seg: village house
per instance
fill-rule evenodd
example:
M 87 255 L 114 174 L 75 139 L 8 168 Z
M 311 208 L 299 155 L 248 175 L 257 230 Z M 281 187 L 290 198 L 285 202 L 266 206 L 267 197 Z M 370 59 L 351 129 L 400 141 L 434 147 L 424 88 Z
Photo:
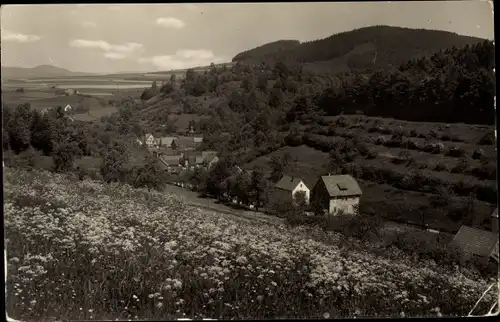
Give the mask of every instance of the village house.
M 159 156 L 159 160 L 167 167 L 167 171 L 170 172 L 174 172 L 178 171 L 180 167 L 181 157 L 177 155 L 178 156 L 171 156 L 161 155 L 163 156 Z
M 273 195 L 276 200 L 295 200 L 297 192 L 304 192 L 305 198 L 306 203 L 309 203 L 310 195 L 310 190 L 301 178 L 285 175 L 275 184 L 274 188 Z
M 203 164 L 209 171 L 219 160 L 218 156 L 213 154 L 209 154 L 205 157 L 203 157 Z
M 460 229 L 453 239 L 452 244 L 456 245 L 464 252 L 465 258 L 477 257 L 484 259 L 492 259 L 498 262 L 499 260 L 499 238 L 498 234 L 491 231 L 484 230 L 462 225 Z
M 158 148 L 157 141 L 152 134 L 148 133 L 149 134 L 145 134 L 144 138 L 143 142 L 144 141 L 148 149 L 156 149 Z
M 68 112 L 72 110 L 72 106 L 68 104 L 64 107 L 64 112 Z
M 196 147 L 200 146 L 203 142 L 203 137 L 195 136 L 193 138 L 193 142 L 195 146 Z
M 194 150 L 195 148 L 195 144 L 193 138 L 194 137 L 186 137 L 181 136 L 176 138 L 175 138 L 171 144 L 172 148 L 178 150 Z
M 359 203 L 362 192 L 356 180 L 351 175 L 329 175 L 325 176 L 321 176 L 312 190 L 312 198 L 311 202 L 322 209 L 326 209 L 329 214 L 345 213 L 346 214 L 357 214 L 359 209 Z

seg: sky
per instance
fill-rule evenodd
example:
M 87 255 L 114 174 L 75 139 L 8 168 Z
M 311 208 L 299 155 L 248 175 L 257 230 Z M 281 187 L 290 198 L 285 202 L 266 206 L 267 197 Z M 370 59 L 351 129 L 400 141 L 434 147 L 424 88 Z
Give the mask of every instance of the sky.
M 130 4 L 74 4 L 6 5 L 1 7 L 1 66 L 33 67 L 39 65 L 48 64 L 79 72 L 100 73 L 151 71 L 181 69 L 230 61 L 238 53 L 267 43 L 283 39 L 307 41 L 328 37 L 333 34 L 373 25 L 384 25 L 452 31 L 460 34 L 492 39 L 494 33 L 492 1 L 469 1 L 361 2 L 283 3 L 238 3 Z

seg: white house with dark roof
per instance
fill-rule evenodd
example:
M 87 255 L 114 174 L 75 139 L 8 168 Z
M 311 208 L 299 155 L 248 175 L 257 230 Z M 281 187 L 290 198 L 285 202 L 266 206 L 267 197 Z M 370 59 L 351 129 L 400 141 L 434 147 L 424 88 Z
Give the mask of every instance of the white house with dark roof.
M 329 175 L 325 176 L 321 176 L 312 190 L 312 202 L 321 209 L 326 209 L 329 214 L 335 214 L 340 212 L 346 214 L 357 214 L 359 209 L 359 203 L 362 192 L 356 180 L 351 175 Z
M 310 190 L 301 178 L 285 175 L 274 185 L 274 191 L 273 193 L 276 198 L 288 198 L 295 199 L 298 192 L 304 192 L 306 201 L 306 203 L 309 203 L 310 195 Z

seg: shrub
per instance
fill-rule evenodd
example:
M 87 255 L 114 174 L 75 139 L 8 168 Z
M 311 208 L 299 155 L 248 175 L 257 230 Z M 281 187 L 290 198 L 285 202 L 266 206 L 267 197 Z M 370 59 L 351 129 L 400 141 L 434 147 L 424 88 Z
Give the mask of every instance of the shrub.
M 454 157 L 461 157 L 465 155 L 466 153 L 464 149 L 456 146 L 452 147 L 451 147 L 446 154 L 446 155 Z
M 409 135 L 411 137 L 417 137 L 418 135 L 417 131 L 415 129 L 411 129 L 413 130 L 410 130 Z
M 325 222 L 325 229 L 342 233 L 345 237 L 352 237 L 358 239 L 365 238 L 369 239 L 379 236 L 379 229 L 383 226 L 383 221 L 377 216 L 346 215 L 342 214 L 338 215 L 334 215 L 326 216 L 327 218 Z
M 495 135 L 493 131 L 488 131 L 488 132 L 484 134 L 481 138 L 478 143 L 480 145 L 494 145 L 495 143 Z
M 378 145 L 384 145 L 388 142 L 387 141 L 386 137 L 382 136 L 378 136 L 376 139 L 375 143 Z
M 442 161 L 438 161 L 434 169 L 434 171 L 448 171 L 448 170 L 445 163 Z
M 429 137 L 433 138 L 437 138 L 437 134 L 436 131 L 431 129 L 428 134 Z
M 473 153 L 472 158 L 476 160 L 479 159 L 481 159 L 484 155 L 484 150 L 480 148 L 477 148 Z
M 451 172 L 454 173 L 465 173 L 469 167 L 469 161 L 465 158 L 461 158 L 463 159 L 460 159 L 456 166 L 451 169 Z

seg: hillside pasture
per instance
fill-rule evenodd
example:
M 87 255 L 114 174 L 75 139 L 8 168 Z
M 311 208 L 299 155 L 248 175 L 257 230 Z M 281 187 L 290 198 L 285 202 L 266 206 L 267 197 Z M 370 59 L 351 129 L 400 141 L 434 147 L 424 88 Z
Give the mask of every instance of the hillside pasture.
M 403 313 L 409 317 L 434 316 L 464 316 L 490 283 L 473 270 L 456 266 L 437 265 L 434 261 L 410 257 L 393 247 L 388 248 L 365 241 L 348 240 L 340 234 L 304 227 L 290 228 L 257 222 L 245 222 L 230 215 L 190 207 L 173 195 L 132 188 L 127 185 L 86 180 L 80 181 L 71 176 L 5 168 L 5 229 L 8 246 L 7 311 L 11 317 L 25 321 L 37 320 L 150 319 L 207 318 L 228 319 L 322 318 L 326 315 L 351 318 L 359 316 L 396 317 Z M 490 295 L 486 295 L 486 304 L 495 299 Z M 486 305 L 480 305 L 480 310 L 487 309 Z

